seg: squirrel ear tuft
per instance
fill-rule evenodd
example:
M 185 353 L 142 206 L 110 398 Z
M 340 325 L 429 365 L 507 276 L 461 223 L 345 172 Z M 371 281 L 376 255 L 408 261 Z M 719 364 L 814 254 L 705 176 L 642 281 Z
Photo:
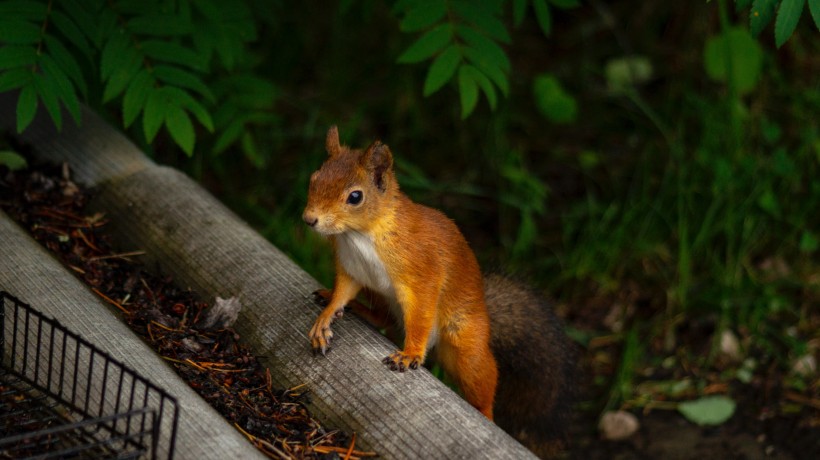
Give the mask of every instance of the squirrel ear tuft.
M 367 148 L 362 157 L 362 162 L 364 167 L 373 174 L 373 180 L 378 189 L 383 192 L 386 190 L 385 177 L 386 173 L 392 169 L 393 163 L 393 159 L 392 154 L 388 146 L 378 141 L 376 141 Z
M 326 149 L 328 156 L 332 158 L 341 152 L 341 148 L 337 126 L 333 124 L 329 129 L 327 133 L 326 140 Z

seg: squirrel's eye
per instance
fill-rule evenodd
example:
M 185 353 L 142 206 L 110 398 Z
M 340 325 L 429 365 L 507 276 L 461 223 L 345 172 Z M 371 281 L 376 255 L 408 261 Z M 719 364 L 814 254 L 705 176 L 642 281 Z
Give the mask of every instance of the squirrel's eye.
M 361 202 L 363 198 L 363 194 L 362 192 L 357 190 L 350 193 L 347 198 L 347 203 L 353 205 L 357 205 Z

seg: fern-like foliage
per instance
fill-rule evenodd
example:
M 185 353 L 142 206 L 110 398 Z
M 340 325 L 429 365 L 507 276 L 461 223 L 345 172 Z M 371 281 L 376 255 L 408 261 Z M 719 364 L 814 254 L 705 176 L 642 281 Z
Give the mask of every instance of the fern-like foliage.
M 424 84 L 423 92 L 426 97 L 432 94 L 456 77 L 460 96 L 462 118 L 468 117 L 476 107 L 480 91 L 484 94 L 491 108 L 496 109 L 499 91 L 506 96 L 509 91 L 510 60 L 501 45 L 511 44 L 511 37 L 503 20 L 504 0 L 484 0 L 479 2 L 468 0 L 399 0 L 394 6 L 394 13 L 400 17 L 400 30 L 407 33 L 420 33 L 420 37 L 397 58 L 399 63 L 412 64 L 432 59 Z M 513 0 L 514 24 L 518 25 L 523 21 L 529 4 L 534 8 L 541 29 L 548 35 L 551 29 L 550 5 L 560 8 L 577 7 L 577 0 Z
M 140 122 L 145 140 L 150 143 L 164 126 L 176 143 L 189 155 L 194 151 L 197 128 L 193 121 L 209 132 L 216 130 L 211 108 L 218 106 L 227 109 L 242 103 L 212 90 L 222 80 L 249 73 L 250 65 L 244 45 L 255 38 L 255 22 L 246 6 L 240 2 L 222 2 L 215 0 L 14 0 L 0 2 L 0 92 L 20 90 L 17 108 L 17 130 L 23 131 L 32 120 L 41 101 L 59 129 L 62 124 L 62 105 L 79 123 L 81 98 L 92 103 L 119 104 L 124 128 Z
M 775 18 L 774 34 L 776 46 L 780 47 L 792 36 L 802 15 L 806 2 L 816 27 L 820 30 L 820 0 L 736 0 L 736 7 L 738 11 L 749 9 L 750 27 L 752 34 L 756 36 L 760 34 L 765 27 Z

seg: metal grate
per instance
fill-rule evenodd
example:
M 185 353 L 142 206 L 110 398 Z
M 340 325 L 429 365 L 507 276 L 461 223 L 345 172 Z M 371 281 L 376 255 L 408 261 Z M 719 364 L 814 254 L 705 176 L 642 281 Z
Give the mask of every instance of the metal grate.
M 120 459 L 143 458 L 173 458 L 179 406 L 174 398 L 84 339 L 5 292 L 0 291 L 0 441 L 0 458 Z

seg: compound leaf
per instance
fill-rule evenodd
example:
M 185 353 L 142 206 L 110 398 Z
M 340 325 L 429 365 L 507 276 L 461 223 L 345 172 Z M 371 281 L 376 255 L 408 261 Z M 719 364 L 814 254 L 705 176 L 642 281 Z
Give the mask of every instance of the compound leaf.
M 448 23 L 444 23 L 428 31 L 424 34 L 405 51 L 398 59 L 398 63 L 414 63 L 422 61 L 431 57 L 444 48 L 453 38 L 453 30 L 452 25 Z
M 475 108 L 478 98 L 478 88 L 477 83 L 473 78 L 469 71 L 465 71 L 465 66 L 461 66 L 458 75 L 458 82 L 461 106 L 461 115 L 462 119 L 466 119 Z
M 41 74 L 34 74 L 33 85 L 39 97 L 53 121 L 59 132 L 62 127 L 62 115 L 55 80 L 54 78 L 46 78 Z
M 459 71 L 464 73 L 474 80 L 484 93 L 492 110 L 496 109 L 497 99 L 495 88 L 489 79 L 475 67 L 469 64 L 463 64 L 459 70 Z
M 20 88 L 26 85 L 31 81 L 33 74 L 29 68 L 16 68 L 0 73 L 0 93 L 15 89 Z
M 816 27 L 820 30 L 820 0 L 808 0 L 809 9 L 813 19 Z
M 148 142 L 152 142 L 164 122 L 168 104 L 164 94 L 165 88 L 159 88 L 152 91 L 148 96 L 143 112 L 143 128 L 145 137 Z
M 198 76 L 177 67 L 163 65 L 159 65 L 154 68 L 154 75 L 162 82 L 172 85 L 193 90 L 199 93 L 207 99 L 213 102 L 215 99 L 213 94 L 206 84 Z
M 488 37 L 469 27 L 460 25 L 456 28 L 459 35 L 469 46 L 476 49 L 480 53 L 499 67 L 505 71 L 509 71 L 511 67 L 509 59 L 501 47 Z
M 424 95 L 427 96 L 434 93 L 452 78 L 461 60 L 461 53 L 459 47 L 454 44 L 447 48 L 434 60 L 429 69 L 424 86 Z
M 154 88 L 155 80 L 148 71 L 143 69 L 132 79 L 127 89 L 123 98 L 123 123 L 126 128 L 134 122 L 145 105 L 149 95 Z
M 545 36 L 549 36 L 551 34 L 552 22 L 551 13 L 548 5 L 545 0 L 533 0 L 533 7 L 535 11 L 536 17 L 538 24 Z
M 464 50 L 465 57 L 480 71 L 484 74 L 501 90 L 502 94 L 507 95 L 509 92 L 509 82 L 505 72 L 494 62 L 490 60 L 484 55 L 475 49 L 467 46 Z
M 17 132 L 22 133 L 32 121 L 37 112 L 38 102 L 36 89 L 30 80 L 29 84 L 25 85 L 20 92 L 18 98 L 18 102 L 16 107 L 17 121 Z
M 753 0 L 752 9 L 750 13 L 750 28 L 752 35 L 757 36 L 768 24 L 774 16 L 777 3 L 777 0 Z
M 185 152 L 188 156 L 192 156 L 195 143 L 195 132 L 191 121 L 187 112 L 177 105 L 169 104 L 165 120 L 166 126 L 171 136 L 174 140 Z
M 429 0 L 427 1 L 417 1 L 406 13 L 400 24 L 400 30 L 404 32 L 412 32 L 424 29 L 440 21 L 445 15 L 447 11 L 447 4 L 445 0 Z
M 36 64 L 37 56 L 36 47 L 23 45 L 8 45 L 0 47 L 0 70 L 9 69 L 26 66 L 32 66 Z

